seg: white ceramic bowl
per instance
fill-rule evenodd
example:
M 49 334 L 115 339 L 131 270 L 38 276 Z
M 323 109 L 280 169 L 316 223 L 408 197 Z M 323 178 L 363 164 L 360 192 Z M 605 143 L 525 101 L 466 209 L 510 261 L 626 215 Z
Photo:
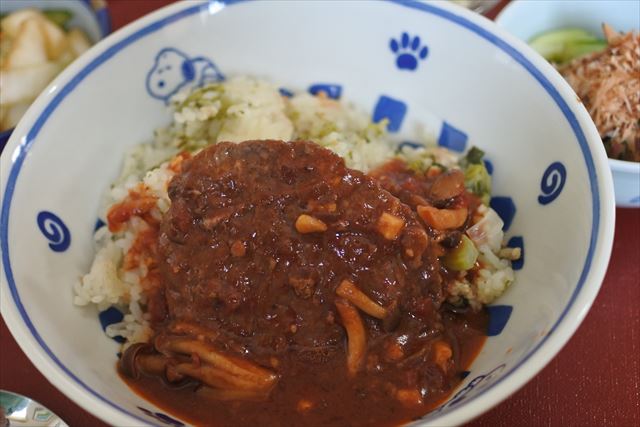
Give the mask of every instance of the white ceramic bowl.
M 606 22 L 619 31 L 640 31 L 640 2 L 633 0 L 538 0 L 534 1 L 514 0 L 506 6 L 496 19 L 497 24 L 519 38 L 526 41 L 539 34 L 550 30 L 569 27 L 576 28 L 582 28 L 596 35 L 602 35 L 602 23 Z M 615 190 L 616 204 L 622 207 L 640 207 L 640 163 L 610 159 L 609 163 L 612 170 Z
M 0 14 L 7 14 L 20 9 L 27 8 L 33 8 L 41 10 L 60 9 L 70 11 L 73 15 L 70 23 L 70 27 L 81 28 L 89 36 L 90 40 L 94 43 L 100 40 L 111 32 L 110 17 L 107 8 L 106 3 L 102 1 L 78 0 L 3 0 L 0 4 Z M 9 138 L 13 129 L 10 129 L 0 132 L 0 151 L 2 150 Z
M 533 377 L 565 344 L 585 316 L 598 291 L 608 263 L 614 228 L 613 186 L 605 152 L 590 117 L 562 78 L 527 46 L 478 15 L 447 3 L 359 2 L 183 2 L 158 11 L 109 36 L 68 69 L 37 100 L 16 129 L 1 159 L 2 207 L 0 219 L 2 262 L 1 313 L 22 349 L 49 380 L 72 399 L 101 419 L 116 425 L 163 424 L 172 418 L 134 393 L 114 374 L 118 344 L 103 335 L 96 311 L 72 306 L 72 285 L 88 268 L 93 256 L 92 237 L 101 195 L 118 173 L 126 148 L 151 138 L 153 129 L 171 120 L 163 100 L 175 88 L 198 81 L 199 65 L 213 63 L 226 75 L 251 74 L 274 80 L 292 90 L 322 85 L 378 115 L 390 117 L 394 136 L 401 140 L 414 139 L 423 124 L 435 132 L 440 143 L 457 150 L 474 144 L 484 148 L 493 167 L 494 205 L 504 218 L 510 243 L 524 248 L 524 261 L 515 264 L 517 281 L 491 309 L 491 335 L 464 381 L 450 399 L 416 424 L 437 426 L 462 423 L 499 403 Z M 145 85 L 158 53 L 173 47 L 168 61 L 175 69 L 194 68 L 195 73 L 167 73 L 163 87 Z M 419 46 L 402 48 L 402 33 L 420 37 Z M 390 50 L 391 39 L 400 39 L 400 52 Z M 422 45 L 428 48 L 426 59 L 419 58 Z

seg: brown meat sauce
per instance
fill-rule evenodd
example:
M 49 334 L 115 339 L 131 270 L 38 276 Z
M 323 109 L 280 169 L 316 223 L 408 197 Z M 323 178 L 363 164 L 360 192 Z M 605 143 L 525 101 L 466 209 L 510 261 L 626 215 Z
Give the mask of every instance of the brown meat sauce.
M 232 426 L 253 425 L 397 425 L 423 415 L 449 395 L 483 343 L 487 315 L 463 310 L 446 310 L 446 285 L 451 276 L 438 262 L 445 249 L 440 243 L 461 229 L 443 235 L 425 224 L 415 211 L 418 205 L 469 206 L 478 202 L 453 183 L 436 192 L 438 178 L 456 182 L 456 178 L 417 176 L 397 162 L 368 175 L 346 168 L 343 159 L 311 142 L 249 141 L 240 144 L 220 143 L 206 149 L 185 163 L 169 185 L 170 209 L 160 224 L 156 251 L 161 291 L 154 293 L 154 306 L 165 305 L 151 314 L 155 336 L 150 345 L 130 347 L 119 366 L 123 377 L 132 388 L 172 413 L 198 425 Z M 434 193 L 447 195 L 446 200 L 434 200 Z

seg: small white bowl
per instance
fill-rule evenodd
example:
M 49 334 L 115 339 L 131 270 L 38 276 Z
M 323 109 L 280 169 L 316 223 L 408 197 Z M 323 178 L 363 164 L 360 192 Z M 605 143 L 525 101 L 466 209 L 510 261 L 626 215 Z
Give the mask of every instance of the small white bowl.
M 73 14 L 70 24 L 71 28 L 81 28 L 87 35 L 93 44 L 95 43 L 108 35 L 111 31 L 111 24 L 106 2 L 102 1 L 78 0 L 3 0 L 0 4 L 0 13 L 7 14 L 20 9 L 29 8 L 34 8 L 40 10 L 67 10 Z M 1 152 L 12 132 L 13 128 L 0 132 L 0 150 Z
M 167 124 L 171 118 L 164 101 L 175 88 L 196 82 L 212 64 L 225 75 L 251 74 L 269 79 L 290 89 L 304 90 L 322 87 L 351 101 L 378 117 L 391 117 L 389 128 L 398 141 L 413 140 L 428 126 L 441 144 L 459 151 L 474 144 L 485 150 L 493 168 L 493 204 L 503 217 L 510 245 L 522 246 L 525 258 L 516 264 L 516 282 L 491 308 L 490 336 L 465 379 L 449 399 L 414 425 L 451 425 L 466 422 L 505 399 L 538 373 L 569 339 L 588 312 L 604 277 L 612 246 L 615 210 L 612 180 L 604 148 L 592 120 L 567 83 L 545 61 L 522 42 L 479 15 L 446 2 L 306 2 L 193 1 L 177 3 L 138 20 L 103 40 L 63 72 L 34 103 L 14 132 L 0 159 L 1 197 L 0 223 L 2 264 L 0 309 L 7 325 L 28 357 L 55 386 L 93 414 L 114 425 L 165 424 L 171 417 L 129 389 L 114 372 L 119 346 L 103 334 L 96 310 L 73 307 L 73 284 L 86 272 L 94 255 L 92 236 L 102 195 L 119 172 L 126 149 L 152 138 L 154 128 Z M 152 79 L 158 52 L 170 52 L 162 79 Z M 404 33 L 420 41 L 403 46 Z
M 522 40 L 527 41 L 539 34 L 550 30 L 570 27 L 575 28 L 582 28 L 596 35 L 602 34 L 602 23 L 609 23 L 615 30 L 627 32 L 632 30 L 640 31 L 640 2 L 635 0 L 538 0 L 534 1 L 514 0 L 507 5 L 496 18 L 496 23 Z M 640 163 L 610 159 L 609 162 L 613 175 L 617 207 L 640 207 Z

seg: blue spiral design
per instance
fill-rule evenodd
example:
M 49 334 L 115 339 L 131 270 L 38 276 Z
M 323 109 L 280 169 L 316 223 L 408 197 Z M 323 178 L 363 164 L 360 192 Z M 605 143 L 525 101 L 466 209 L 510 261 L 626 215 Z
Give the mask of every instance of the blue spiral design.
M 68 228 L 58 216 L 48 211 L 41 211 L 37 216 L 37 223 L 40 230 L 47 240 L 49 240 L 49 247 L 55 252 L 63 252 L 67 250 L 71 242 L 71 235 Z
M 540 182 L 541 193 L 538 197 L 538 202 L 543 205 L 546 205 L 552 202 L 559 196 L 562 191 L 566 181 L 566 167 L 560 162 L 553 162 L 545 171 Z

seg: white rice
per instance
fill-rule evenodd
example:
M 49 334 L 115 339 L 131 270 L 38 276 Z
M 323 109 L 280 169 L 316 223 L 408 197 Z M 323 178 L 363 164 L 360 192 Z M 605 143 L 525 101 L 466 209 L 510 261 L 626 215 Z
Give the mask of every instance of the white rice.
M 174 174 L 171 163 L 178 153 L 186 150 L 195 153 L 210 144 L 222 141 L 238 142 L 252 139 L 311 140 L 333 151 L 345 159 L 347 166 L 366 172 L 396 155 L 396 149 L 386 132 L 386 122 L 372 123 L 369 115 L 347 104 L 301 92 L 289 99 L 280 95 L 275 85 L 246 77 L 238 77 L 225 82 L 177 94 L 169 103 L 174 112 L 172 124 L 156 131 L 152 142 L 134 147 L 125 157 L 120 175 L 105 196 L 101 217 L 106 223 L 106 215 L 111 207 L 127 198 L 131 190 L 144 189 L 144 193 L 158 199 L 150 215 L 159 221 L 170 205 L 166 187 Z M 133 216 L 118 232 L 110 232 L 106 226 L 95 232 L 96 253 L 91 269 L 74 287 L 75 294 L 74 303 L 80 306 L 95 305 L 100 311 L 114 305 L 125 314 L 123 321 L 106 327 L 107 336 L 123 336 L 128 344 L 148 340 L 151 332 L 144 309 L 146 301 L 142 283 L 149 269 L 144 263 L 125 270 L 122 264 L 138 233 L 149 226 L 142 218 Z M 475 237 L 491 237 L 487 245 L 477 241 L 481 254 L 479 258 L 483 268 L 472 284 L 463 276 L 449 288 L 453 303 L 465 297 L 475 307 L 491 302 L 500 295 L 513 280 L 513 272 L 508 261 L 496 255 L 502 248 L 502 223 L 496 224 L 497 214 L 484 206 L 479 213 L 484 220 L 478 222 Z M 404 150 L 399 154 L 409 162 L 419 162 L 422 167 L 437 163 L 452 168 L 458 163 L 457 155 L 438 147 Z M 503 252 L 508 257 L 515 254 Z

